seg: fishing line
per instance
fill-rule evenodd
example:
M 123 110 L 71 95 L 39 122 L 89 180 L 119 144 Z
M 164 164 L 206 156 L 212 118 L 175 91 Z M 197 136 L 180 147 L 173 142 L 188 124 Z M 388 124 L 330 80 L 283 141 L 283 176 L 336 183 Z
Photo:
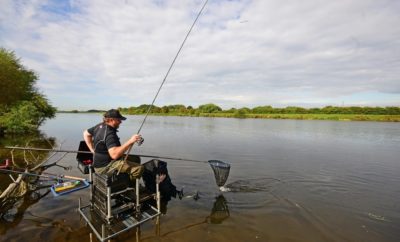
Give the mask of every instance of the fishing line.
M 143 126 L 146 121 L 149 114 L 151 110 L 154 105 L 154 103 L 158 96 L 174 64 L 184 45 L 193 28 L 204 9 L 208 1 L 209 0 L 206 0 L 203 5 L 201 9 L 198 13 L 194 21 L 186 35 L 180 47 L 167 71 L 161 84 L 157 91 L 157 92 L 151 104 L 148 109 L 142 122 L 137 132 L 137 134 L 139 134 Z M 127 151 L 126 155 L 124 160 L 126 161 L 131 150 L 133 146 L 133 144 L 132 143 Z

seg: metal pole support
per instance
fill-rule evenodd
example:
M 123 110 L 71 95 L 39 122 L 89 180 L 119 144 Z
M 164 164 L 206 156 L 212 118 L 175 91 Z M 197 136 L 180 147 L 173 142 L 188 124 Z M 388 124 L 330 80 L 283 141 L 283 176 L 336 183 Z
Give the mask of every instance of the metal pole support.
M 138 177 L 136 180 L 136 190 L 135 188 L 136 192 L 136 216 L 139 216 L 140 212 L 140 200 L 139 185 L 140 180 Z
M 111 219 L 112 218 L 111 213 L 111 188 L 109 185 L 107 188 L 107 220 L 109 224 Z

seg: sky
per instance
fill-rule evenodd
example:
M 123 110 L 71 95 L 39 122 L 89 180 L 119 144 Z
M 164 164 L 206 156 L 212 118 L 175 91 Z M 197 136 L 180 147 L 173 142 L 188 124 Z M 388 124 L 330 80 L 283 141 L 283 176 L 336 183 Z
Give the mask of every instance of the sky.
M 202 14 L 194 27 L 154 103 L 158 106 L 181 104 L 197 107 L 202 104 L 213 103 L 224 109 L 270 105 L 274 107 L 300 106 L 304 107 L 343 106 L 400 106 L 400 0 L 346 0 L 334 1 L 312 0 L 209 0 Z M 46 95 L 52 105 L 61 110 L 83 110 L 138 106 L 151 103 L 181 44 L 202 5 L 203 0 L 112 0 L 0 0 L 0 46 L 15 52 L 24 66 L 35 71 L 38 75 L 37 88 Z

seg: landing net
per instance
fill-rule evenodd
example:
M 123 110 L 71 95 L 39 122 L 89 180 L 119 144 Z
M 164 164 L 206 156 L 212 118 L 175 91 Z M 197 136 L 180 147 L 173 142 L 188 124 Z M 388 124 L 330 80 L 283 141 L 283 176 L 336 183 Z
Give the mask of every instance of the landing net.
M 224 186 L 229 175 L 230 169 L 230 164 L 217 160 L 209 160 L 208 162 L 213 170 L 215 177 L 217 185 L 220 187 Z

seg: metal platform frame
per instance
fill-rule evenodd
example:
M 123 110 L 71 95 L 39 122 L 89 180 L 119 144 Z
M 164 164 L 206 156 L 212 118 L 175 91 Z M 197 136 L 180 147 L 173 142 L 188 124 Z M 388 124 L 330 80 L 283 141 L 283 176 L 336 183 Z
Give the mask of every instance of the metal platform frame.
M 135 189 L 129 187 L 122 191 L 111 194 L 111 188 L 107 187 L 106 195 L 107 203 L 107 215 L 94 205 L 93 199 L 94 197 L 93 193 L 94 189 L 93 179 L 93 175 L 91 171 L 91 167 L 89 167 L 89 172 L 91 187 L 90 200 L 90 204 L 82 206 L 81 202 L 81 198 L 79 198 L 79 206 L 78 210 L 80 214 L 84 219 L 98 239 L 103 242 L 131 229 L 136 228 L 142 224 L 152 219 L 156 218 L 161 214 L 160 209 L 160 194 L 158 182 L 160 177 L 156 175 L 156 193 L 146 197 L 140 197 L 139 184 L 141 179 L 136 179 L 136 185 Z M 135 190 L 135 204 L 129 204 L 119 210 L 112 210 L 111 203 L 111 199 L 113 195 L 120 194 L 130 190 Z M 141 205 L 147 199 L 154 197 L 158 206 L 156 208 L 150 205 L 149 205 L 143 210 Z M 121 212 L 134 208 L 134 212 L 129 214 L 125 214 Z M 158 219 L 156 223 L 159 223 Z

